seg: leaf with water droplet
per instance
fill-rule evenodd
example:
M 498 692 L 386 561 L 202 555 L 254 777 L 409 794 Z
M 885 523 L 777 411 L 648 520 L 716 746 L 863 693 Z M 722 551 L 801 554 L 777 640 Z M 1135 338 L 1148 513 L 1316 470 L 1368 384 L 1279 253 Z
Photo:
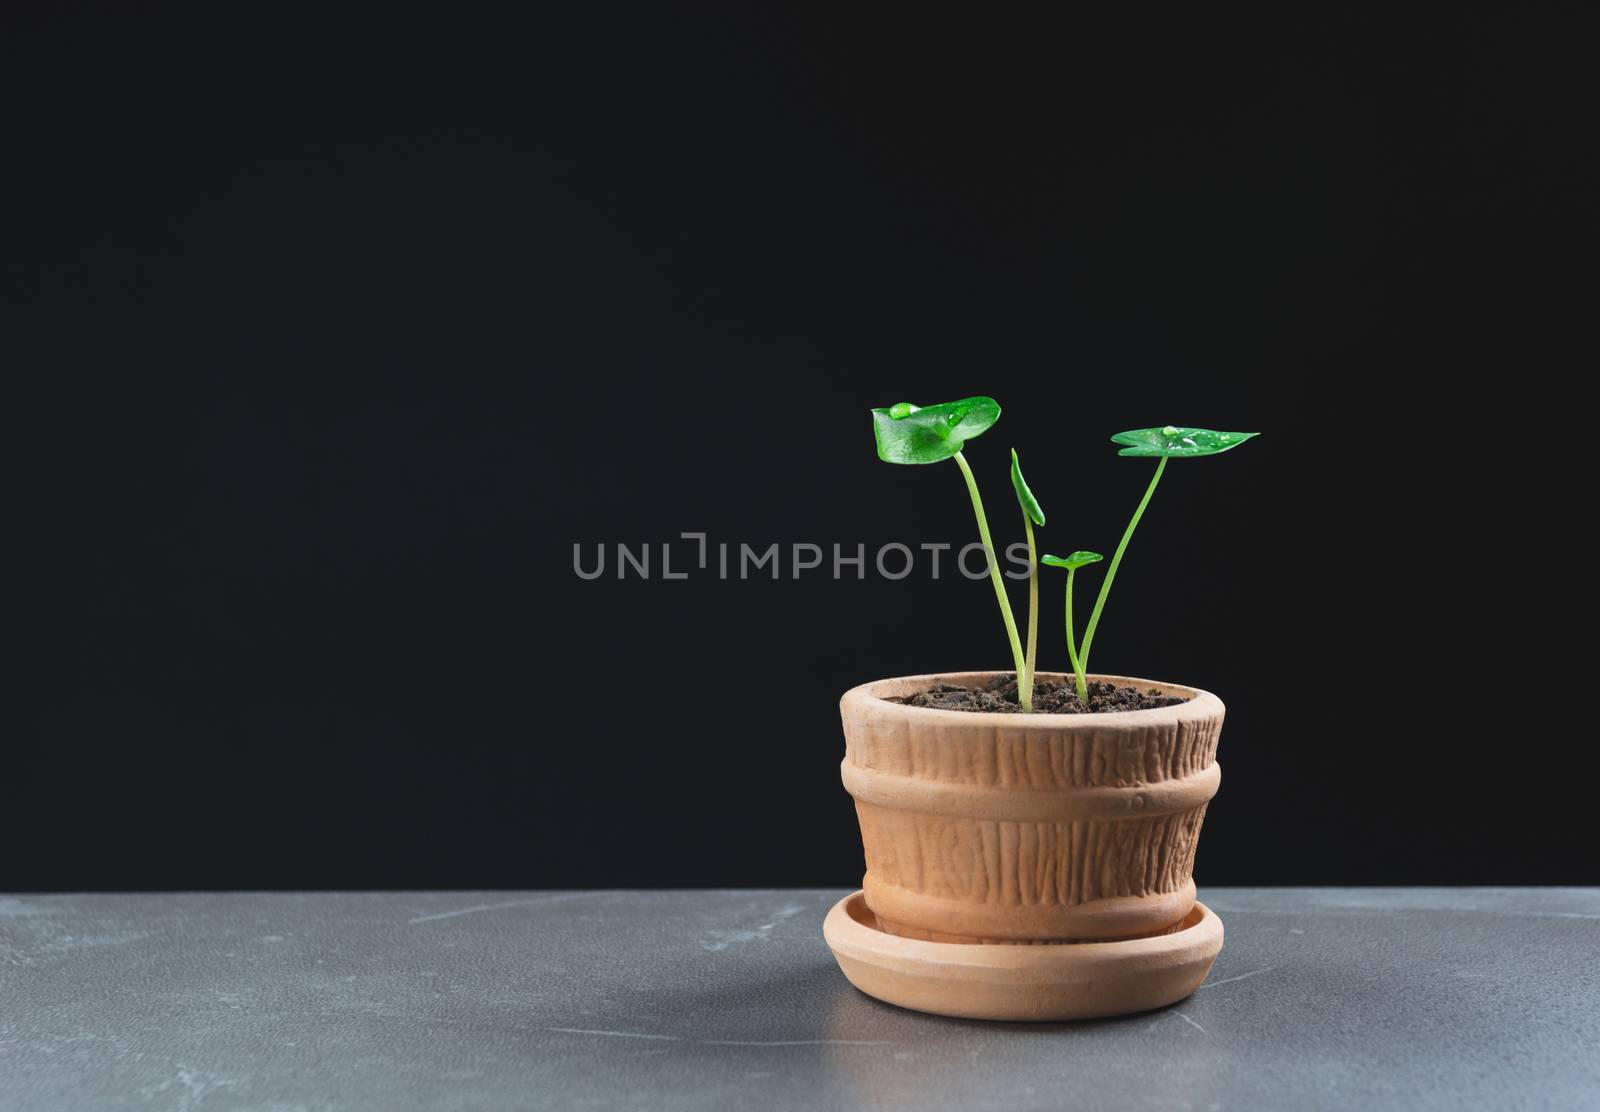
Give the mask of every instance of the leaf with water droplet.
M 1169 426 L 1127 431 L 1116 434 L 1111 438 L 1114 443 L 1125 446 L 1119 452 L 1120 456 L 1181 458 L 1213 455 L 1230 449 L 1259 434 L 1251 432 L 1225 432 L 1167 425 Z
M 1041 526 L 1045 525 L 1045 514 L 1029 488 L 1022 474 L 1016 449 L 1011 450 L 1011 478 L 1021 507 L 1034 524 Z
M 890 407 L 873 409 L 874 434 L 879 458 L 887 462 L 901 464 L 929 464 L 951 458 L 962 449 L 966 441 L 986 432 L 1000 416 L 1000 407 L 992 398 L 979 396 L 933 406 L 919 407 L 904 401 Z
M 1041 564 L 1072 570 L 1104 559 L 1100 553 L 1079 550 L 1064 558 L 1047 554 L 1040 558 Z

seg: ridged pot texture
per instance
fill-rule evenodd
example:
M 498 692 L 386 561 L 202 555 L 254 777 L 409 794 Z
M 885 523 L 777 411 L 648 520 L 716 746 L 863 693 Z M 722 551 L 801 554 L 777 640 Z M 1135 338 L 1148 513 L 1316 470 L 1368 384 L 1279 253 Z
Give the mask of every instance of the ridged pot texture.
M 1198 689 L 1142 679 L 1097 675 L 1091 679 L 1186 697 L 1184 704 L 1148 710 L 1091 714 L 992 714 L 916 708 L 890 701 L 945 683 L 980 687 L 997 673 L 969 672 L 885 679 L 850 690 L 840 701 L 847 753 L 841 767 L 844 785 L 855 800 L 866 859 L 865 899 L 883 929 L 905 937 L 954 942 L 1036 943 L 1135 938 L 1175 929 L 1194 906 L 1193 862 L 1206 807 L 1221 781 L 1215 756 L 1225 710 L 1218 697 Z M 1070 677 L 1040 673 L 1039 679 L 1061 681 Z

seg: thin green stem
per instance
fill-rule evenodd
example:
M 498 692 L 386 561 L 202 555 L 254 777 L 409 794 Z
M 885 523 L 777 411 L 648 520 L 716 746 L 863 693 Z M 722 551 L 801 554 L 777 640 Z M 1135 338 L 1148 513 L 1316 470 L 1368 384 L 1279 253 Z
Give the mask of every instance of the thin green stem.
M 1066 589 L 1065 617 L 1066 635 L 1070 661 L 1074 670 L 1076 691 L 1081 702 L 1087 704 L 1088 697 L 1085 672 L 1081 664 L 1076 646 L 1072 610 L 1074 582 L 1076 568 L 1069 568 Z
M 1019 691 L 1026 687 L 1029 697 L 1023 706 L 1030 707 L 1036 669 L 1036 661 L 1039 597 L 1039 567 L 1037 562 L 1033 526 L 1029 513 L 1024 508 L 1023 513 L 1027 542 L 1029 565 L 1029 601 L 1026 658 L 1026 678 L 1019 683 Z
M 1023 691 L 1020 682 L 1026 666 L 1026 662 L 1007 594 L 1001 576 L 980 494 L 974 476 L 962 453 L 958 451 L 953 458 L 960 468 L 965 479 L 975 513 L 981 539 L 986 555 L 991 578 L 1007 633 L 1019 682 L 1019 701 L 1025 710 L 1031 710 L 1031 691 Z
M 1147 489 L 1125 531 L 1109 565 L 1085 632 L 1081 656 L 1083 672 L 1087 672 L 1091 647 L 1098 623 L 1114 578 L 1129 542 L 1162 476 L 1168 457 L 1162 456 Z

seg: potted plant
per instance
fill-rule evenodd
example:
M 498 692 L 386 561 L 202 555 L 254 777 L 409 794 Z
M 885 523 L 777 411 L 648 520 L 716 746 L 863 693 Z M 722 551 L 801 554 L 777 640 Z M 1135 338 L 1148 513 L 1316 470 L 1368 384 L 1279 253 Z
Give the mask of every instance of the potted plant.
M 1153 939 L 1197 923 L 1192 867 L 1205 810 L 1221 779 L 1215 756 L 1225 708 L 1217 696 L 1187 685 L 1089 672 L 1090 653 L 1115 574 L 1170 460 L 1209 456 L 1232 448 L 1255 435 L 1166 426 L 1116 434 L 1122 455 L 1155 459 L 1156 469 L 1108 564 L 1080 644 L 1072 626 L 1072 589 L 1077 571 L 1102 561 L 1093 551 L 1042 557 L 1042 564 L 1066 569 L 1066 653 L 1072 673 L 1035 672 L 1040 576 L 1032 529 L 1046 521 L 1012 451 L 1011 473 L 1028 540 L 1030 601 L 1026 648 L 1014 622 L 977 483 L 961 448 L 995 424 L 1001 409 L 991 398 L 979 397 L 924 408 L 905 403 L 872 411 L 879 458 L 898 465 L 954 461 L 964 475 L 1014 663 L 1012 672 L 957 672 L 886 679 L 856 687 L 840 700 L 847 749 L 841 776 L 856 805 L 867 865 L 858 917 L 885 936 L 967 947 Z M 1108 1014 L 1103 1000 L 1098 1009 L 1051 1014 Z M 990 1014 L 935 1007 L 953 1014 Z

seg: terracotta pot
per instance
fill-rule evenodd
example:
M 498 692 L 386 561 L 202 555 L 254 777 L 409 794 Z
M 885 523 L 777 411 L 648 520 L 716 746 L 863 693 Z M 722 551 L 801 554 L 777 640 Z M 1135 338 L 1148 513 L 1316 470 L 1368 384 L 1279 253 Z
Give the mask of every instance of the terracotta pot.
M 972 713 L 911 707 L 888 701 L 943 683 L 980 687 L 997 673 L 971 672 L 888 679 L 854 688 L 840 700 L 847 749 L 841 778 L 856 802 L 866 859 L 865 901 L 882 929 L 902 937 L 949 942 L 1037 943 L 1135 938 L 1167 931 L 1181 923 L 1194 907 L 1193 861 L 1206 806 L 1221 781 L 1215 755 L 1224 714 L 1222 701 L 1208 692 L 1168 683 L 1099 674 L 1092 679 L 1187 697 L 1181 705 L 1141 711 L 1077 715 Z M 1064 675 L 1040 673 L 1040 680 L 1064 681 Z

